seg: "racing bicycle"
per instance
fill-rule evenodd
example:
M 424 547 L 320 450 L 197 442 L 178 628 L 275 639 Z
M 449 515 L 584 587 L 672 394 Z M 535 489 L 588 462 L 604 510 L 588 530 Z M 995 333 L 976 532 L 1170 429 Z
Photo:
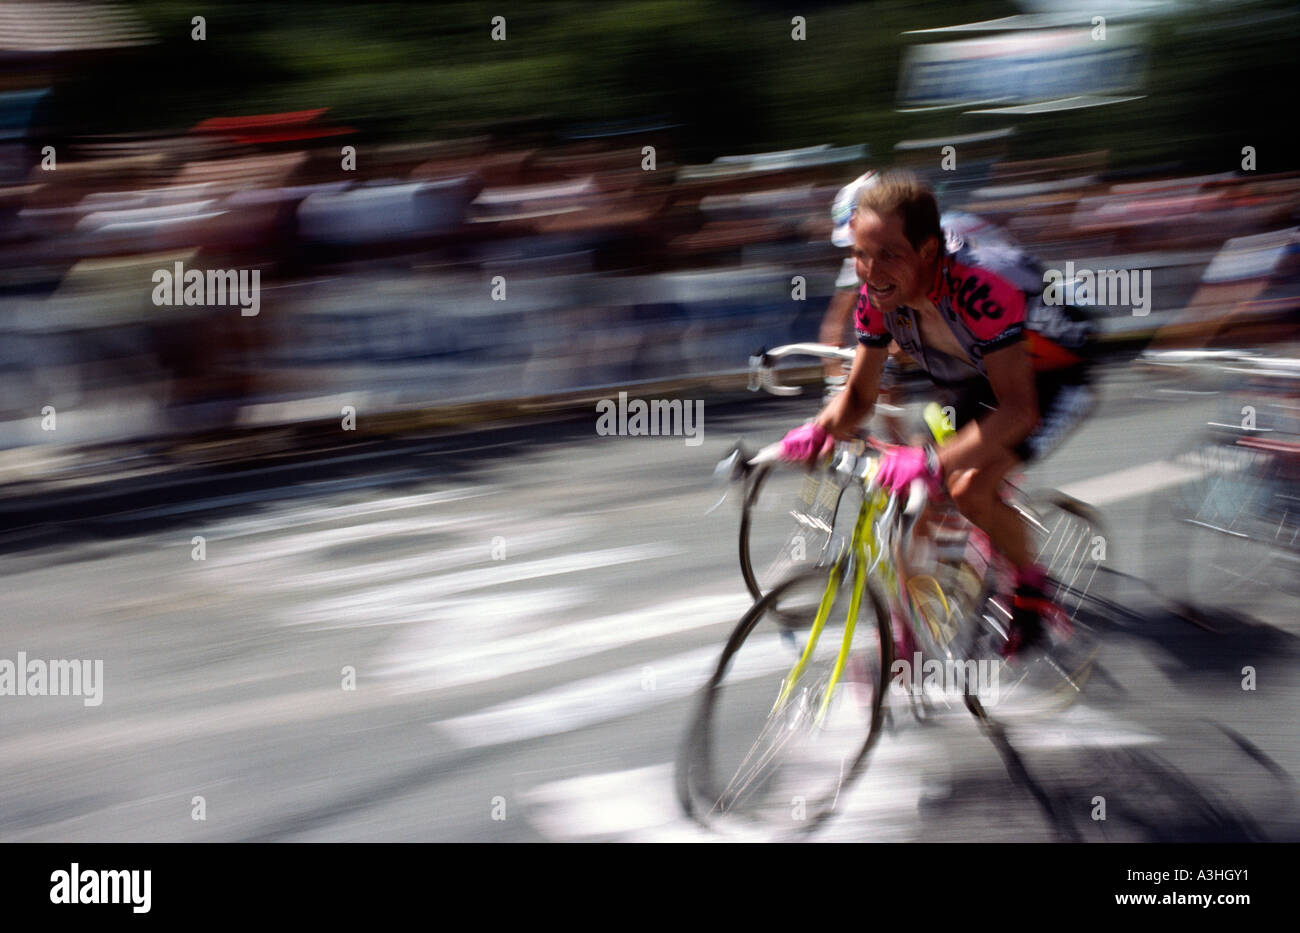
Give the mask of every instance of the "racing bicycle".
M 887 688 L 898 674 L 917 719 L 928 720 L 934 699 L 950 704 L 958 698 L 979 719 L 990 722 L 989 690 L 1010 673 L 1009 683 L 994 691 L 994 702 L 1003 703 L 1017 692 L 1043 710 L 1072 703 L 1093 673 L 1098 642 L 1089 612 L 1100 574 L 1088 548 L 1102 527 L 1087 506 L 1061 498 L 1048 511 L 1022 504 L 1047 561 L 1056 598 L 1067 612 L 1033 660 L 1007 666 L 998 650 L 1007 638 L 1009 573 L 980 531 L 968 525 L 945 500 L 930 502 L 921 484 L 914 484 L 907 499 L 885 493 L 874 482 L 879 452 L 856 444 L 839 444 L 819 484 L 836 490 L 820 503 L 826 539 L 803 567 L 787 566 L 785 576 L 765 589 L 736 626 L 700 695 L 678 760 L 677 789 L 682 806 L 694 819 L 709 826 L 807 832 L 822 823 L 864 768 L 888 713 Z M 752 471 L 778 469 L 774 447 L 753 458 L 734 451 L 731 470 L 742 462 Z M 916 677 L 917 668 L 935 663 L 947 676 L 937 692 Z M 935 406 L 927 412 L 930 429 L 941 442 L 952 430 Z M 854 524 L 847 536 L 833 533 L 838 521 L 848 515 Z

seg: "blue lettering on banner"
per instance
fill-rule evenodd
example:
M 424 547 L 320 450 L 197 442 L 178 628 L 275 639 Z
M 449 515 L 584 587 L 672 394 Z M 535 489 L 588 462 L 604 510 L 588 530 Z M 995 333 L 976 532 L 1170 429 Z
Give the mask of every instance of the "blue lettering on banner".
M 1099 95 L 1130 90 L 1138 85 L 1145 53 L 1135 45 L 1115 49 L 1066 51 L 1055 54 L 1034 53 L 995 58 L 909 61 L 903 81 L 904 101 L 909 104 L 930 105 L 949 102 L 1003 101 L 1010 102 L 1031 102 L 1070 96 Z

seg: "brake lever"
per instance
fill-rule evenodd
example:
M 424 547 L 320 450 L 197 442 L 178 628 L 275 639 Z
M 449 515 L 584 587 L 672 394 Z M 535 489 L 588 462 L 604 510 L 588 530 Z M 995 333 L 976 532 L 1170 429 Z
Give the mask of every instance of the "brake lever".
M 732 483 L 742 481 L 748 476 L 752 469 L 750 462 L 751 452 L 738 440 L 730 453 L 717 464 L 712 473 L 711 484 L 715 486 L 720 483 L 726 484 L 721 497 L 705 511 L 705 515 L 711 514 L 721 506 L 729 494 Z
M 751 355 L 748 360 L 749 369 L 748 390 L 752 392 L 760 391 L 763 387 L 764 380 L 763 375 L 764 370 L 771 364 L 765 348 L 755 355 Z

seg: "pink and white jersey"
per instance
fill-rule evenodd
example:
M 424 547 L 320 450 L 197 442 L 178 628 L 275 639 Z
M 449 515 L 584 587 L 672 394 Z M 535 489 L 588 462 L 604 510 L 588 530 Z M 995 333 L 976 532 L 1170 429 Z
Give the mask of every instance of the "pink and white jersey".
M 1035 262 L 1020 248 L 996 244 L 974 248 L 958 240 L 956 252 L 945 252 L 928 295 L 968 359 L 962 359 L 923 343 L 917 312 L 905 306 L 883 314 L 872 306 L 866 285 L 861 287 L 855 313 L 858 342 L 870 347 L 884 347 L 896 339 L 902 350 L 938 383 L 958 383 L 986 376 L 984 356 L 1026 338 L 1037 371 L 1079 363 L 1076 341 L 1053 339 L 1063 333 L 1059 325 L 1074 326 L 1062 309 L 1045 306 L 1041 299 L 1043 280 Z

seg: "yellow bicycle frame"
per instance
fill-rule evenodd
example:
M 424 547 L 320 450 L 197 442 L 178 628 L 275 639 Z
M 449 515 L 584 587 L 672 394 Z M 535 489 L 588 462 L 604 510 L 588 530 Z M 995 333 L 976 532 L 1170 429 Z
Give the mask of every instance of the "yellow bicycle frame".
M 925 582 L 931 584 L 946 614 L 951 612 L 948 601 L 937 580 L 931 575 L 918 575 L 907 580 L 907 590 L 899 590 L 896 568 L 891 560 L 885 560 L 884 543 L 875 532 L 875 519 L 888 503 L 888 495 L 882 490 L 878 489 L 863 501 L 854 528 L 850 548 L 854 558 L 854 582 L 840 649 L 816 715 L 815 724 L 821 726 L 848 658 L 864 591 L 867 572 L 875 570 L 881 574 L 889 592 L 898 592 L 907 602 L 906 608 L 910 614 L 917 596 L 915 589 Z M 773 713 L 788 700 L 812 656 L 828 618 L 841 581 L 843 561 L 836 561 L 832 568 L 802 655 L 785 679 L 773 708 Z M 924 417 L 937 441 L 942 444 L 954 433 L 937 404 L 932 403 L 925 408 Z M 939 634 L 935 621 L 926 616 L 925 621 L 937 638 Z M 879 465 L 878 459 L 868 468 L 868 483 Z

